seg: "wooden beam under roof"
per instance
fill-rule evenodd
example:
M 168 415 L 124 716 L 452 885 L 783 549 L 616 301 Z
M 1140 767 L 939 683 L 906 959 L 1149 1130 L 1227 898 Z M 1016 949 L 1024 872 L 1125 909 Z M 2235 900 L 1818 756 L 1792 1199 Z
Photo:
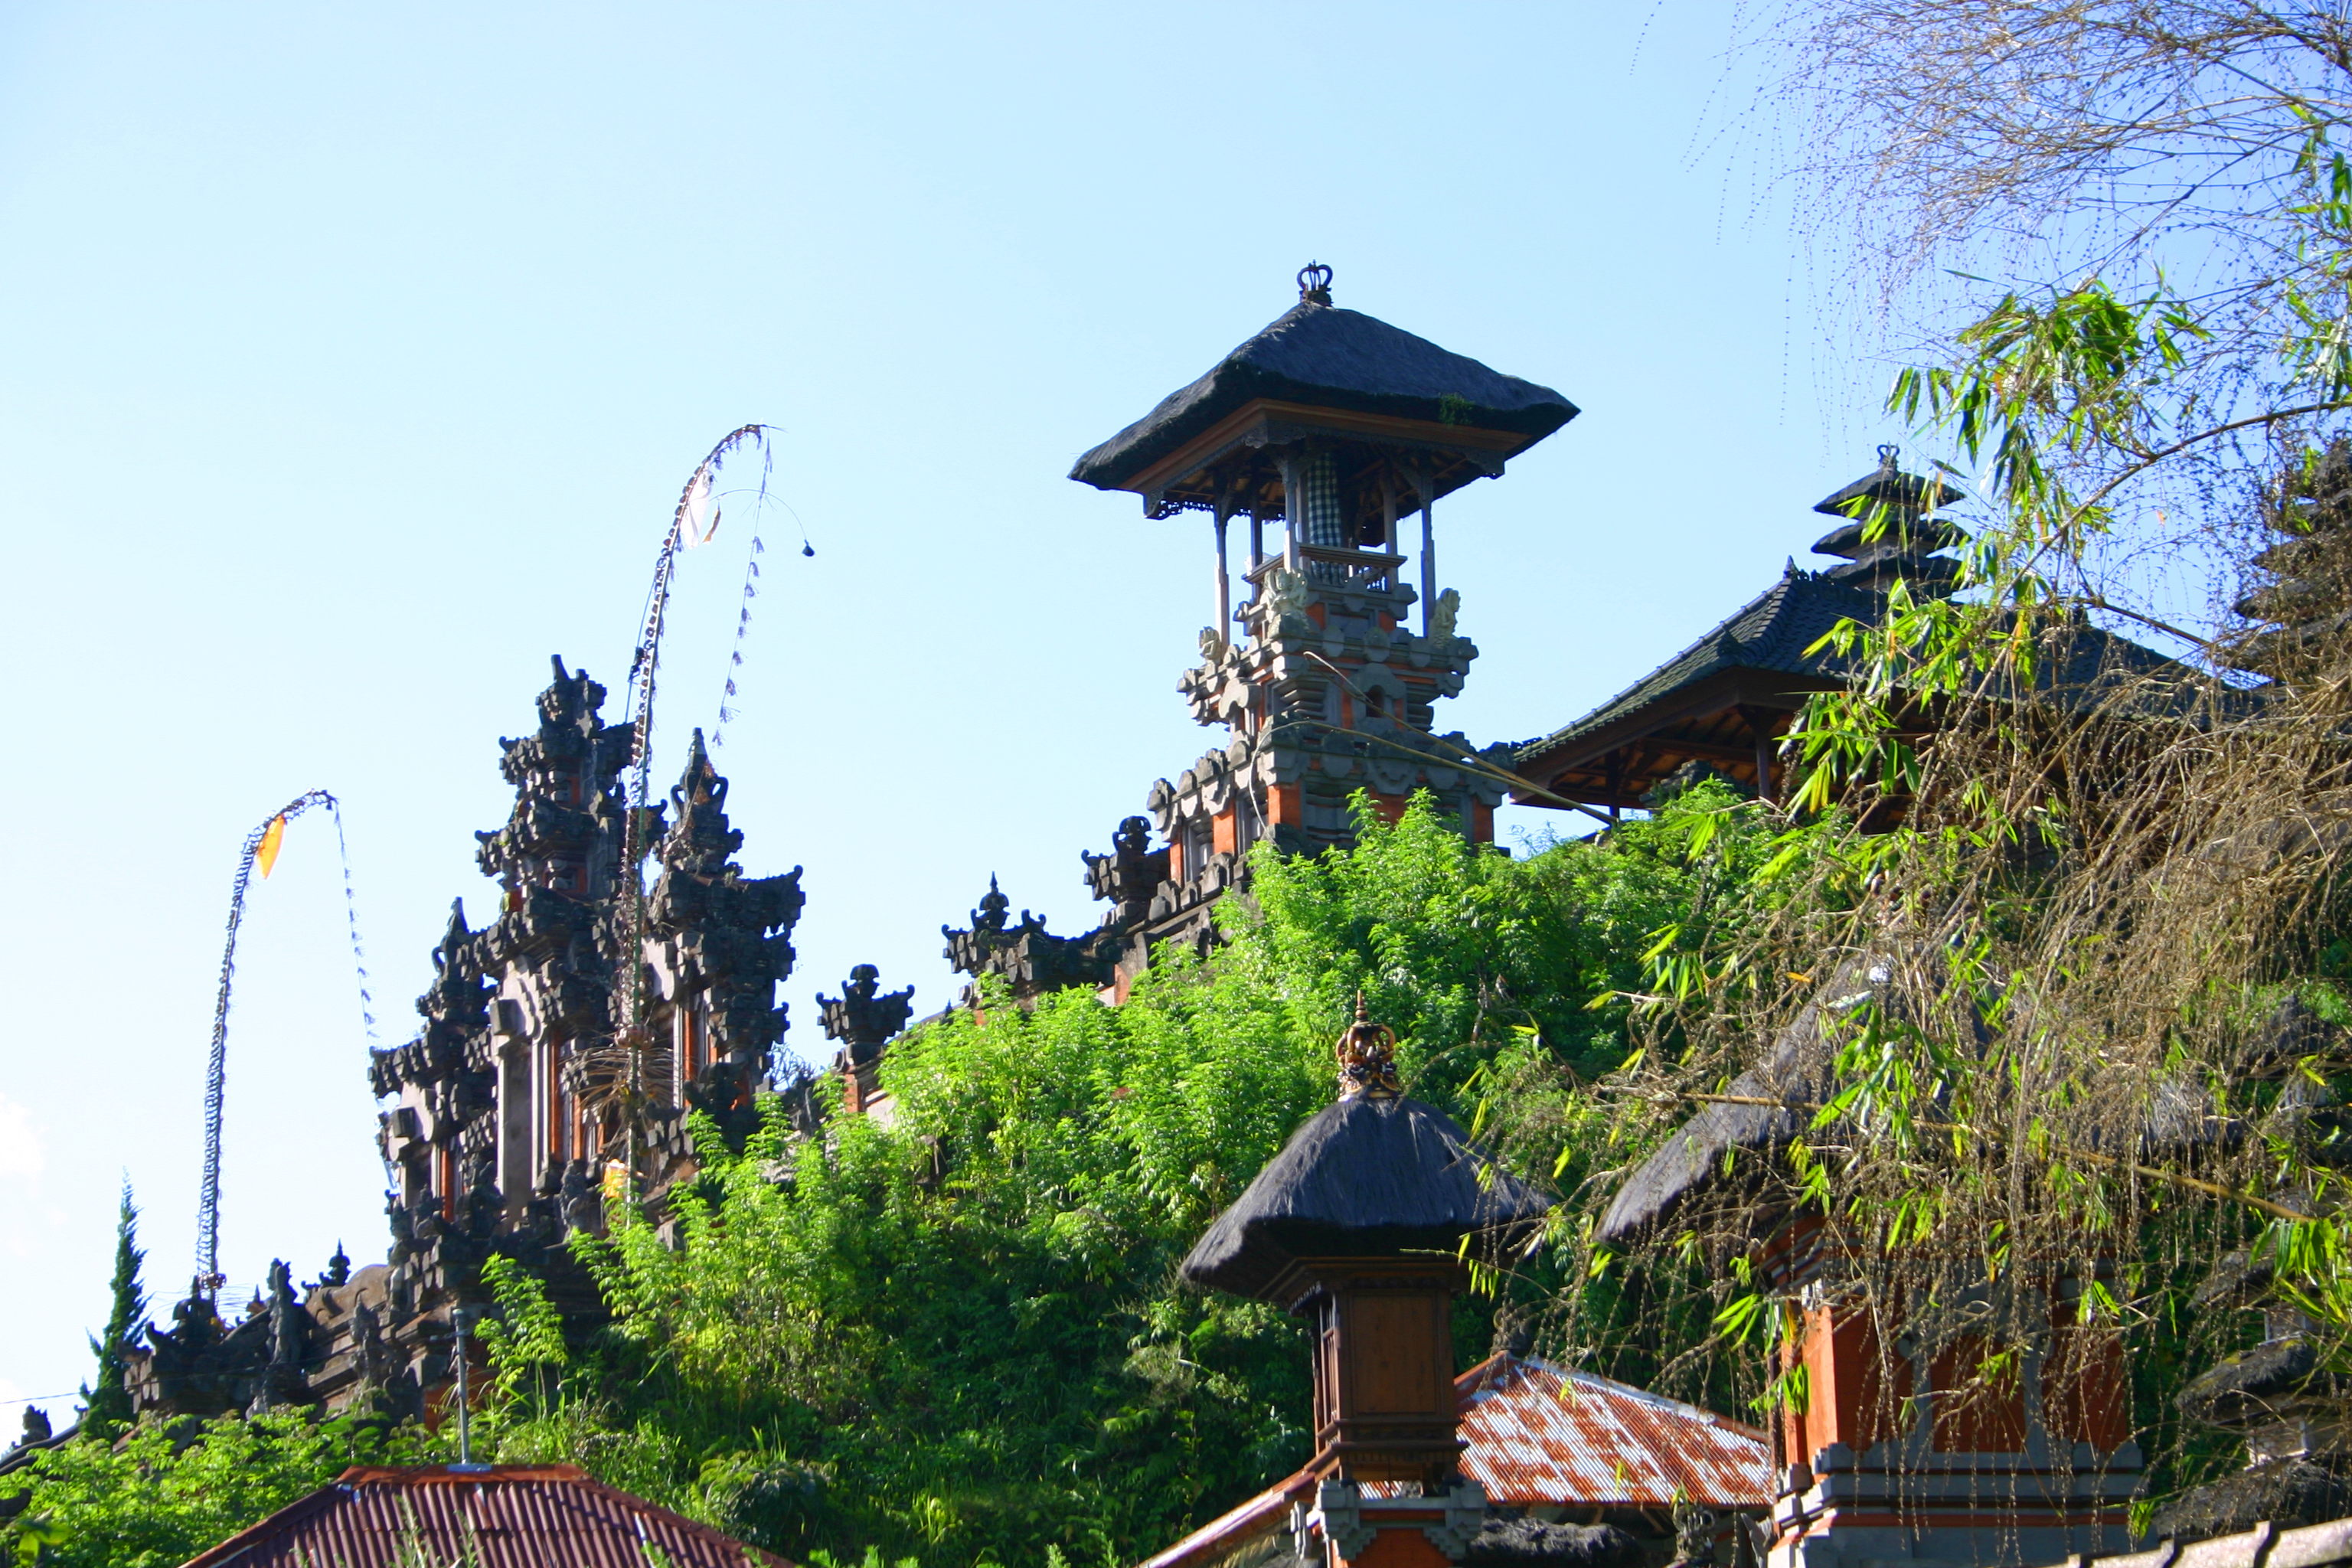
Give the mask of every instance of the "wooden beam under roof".
M 1220 484 L 1230 485 L 1242 474 L 1244 489 L 1264 495 L 1279 492 L 1266 451 L 1320 435 L 1379 446 L 1432 466 L 1440 496 L 1474 479 L 1501 475 L 1505 458 L 1530 445 L 1537 437 L 1518 433 L 1260 398 L 1250 401 L 1160 460 L 1119 483 L 1118 488 L 1136 491 L 1160 515 L 1179 507 L 1212 505 Z
M 1640 806 L 1642 795 L 1687 761 L 1704 761 L 1745 782 L 1751 782 L 1756 763 L 1757 716 L 1773 714 L 1792 718 L 1812 691 L 1836 689 L 1836 682 L 1754 669 L 1731 669 L 1702 680 L 1664 702 L 1642 710 L 1550 750 L 1523 756 L 1517 770 L 1554 794 L 1587 805 L 1623 809 Z M 1727 719 L 1736 723 L 1738 733 L 1718 736 L 1688 732 Z M 1513 791 L 1516 804 L 1558 806 L 1528 792 Z

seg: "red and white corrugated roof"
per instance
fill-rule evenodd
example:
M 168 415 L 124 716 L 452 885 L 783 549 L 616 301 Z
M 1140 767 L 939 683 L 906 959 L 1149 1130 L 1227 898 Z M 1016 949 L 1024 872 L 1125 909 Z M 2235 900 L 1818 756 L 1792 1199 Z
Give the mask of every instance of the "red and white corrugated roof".
M 786 1560 L 742 1544 L 720 1532 L 590 1479 L 575 1466 L 502 1466 L 458 1471 L 447 1467 L 359 1468 L 186 1563 L 184 1568 L 402 1568 L 419 1560 L 477 1563 L 483 1568 L 641 1568 L 656 1560 L 681 1568 L 745 1568 L 746 1563 L 792 1568 Z
M 1569 1372 L 1532 1359 L 1496 1357 L 1456 1382 L 1462 1394 L 1463 1473 L 1483 1486 L 1491 1502 L 1523 1507 L 1668 1509 L 1678 1496 L 1717 1510 L 1766 1510 L 1771 1501 L 1771 1468 L 1765 1433 L 1703 1409 L 1590 1373 Z
M 1463 1475 L 1481 1485 L 1492 1504 L 1528 1509 L 1668 1510 L 1678 1497 L 1717 1510 L 1765 1510 L 1772 1500 L 1769 1439 L 1758 1428 L 1591 1373 L 1567 1371 L 1533 1358 L 1497 1356 L 1455 1380 L 1462 1408 Z M 1139 1568 L 1203 1568 L 1286 1526 L 1292 1503 L 1309 1498 L 1314 1479 L 1302 1469 L 1146 1561 Z M 1364 1489 L 1376 1495 L 1395 1489 L 1376 1482 Z

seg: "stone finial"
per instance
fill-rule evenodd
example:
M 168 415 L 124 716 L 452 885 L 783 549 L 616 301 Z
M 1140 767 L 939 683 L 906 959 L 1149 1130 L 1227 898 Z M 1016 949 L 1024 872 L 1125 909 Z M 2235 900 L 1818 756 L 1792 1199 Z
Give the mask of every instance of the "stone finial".
M 677 868 L 698 877 L 715 877 L 722 874 L 730 858 L 741 849 L 744 835 L 730 826 L 727 809 L 730 783 L 712 764 L 699 727 L 692 731 L 687 760 L 677 784 L 668 792 L 673 819 L 656 851 L 665 868 Z
M 992 872 L 988 894 L 984 895 L 974 913 L 974 931 L 1002 931 L 1007 926 L 1010 900 L 1001 891 L 997 877 Z
M 1671 1516 L 1675 1532 L 1675 1563 L 1682 1568 L 1703 1568 L 1713 1563 L 1716 1537 L 1719 1529 L 1717 1512 L 1680 1495 L 1672 1504 Z
M 1019 927 L 1010 931 L 1010 899 L 1002 892 L 996 876 L 992 874 L 988 891 L 971 913 L 971 925 L 963 930 L 943 925 L 940 929 L 950 944 L 942 953 L 958 972 L 979 974 L 992 953 L 1013 945 L 1032 928 L 1042 931 L 1043 925 L 1025 915 Z
M 682 805 L 688 802 L 698 805 L 716 799 L 722 804 L 727 786 L 726 781 L 718 773 L 709 758 L 702 730 L 698 725 L 692 731 L 687 758 L 678 784 L 672 789 L 672 798 Z
M 1098 986 L 1110 983 L 1110 963 L 1116 953 L 1115 932 L 1107 937 L 1103 929 L 1081 937 L 1059 937 L 1048 932 L 1045 921 L 1024 908 L 1017 923 L 1010 919 L 1010 902 L 992 875 L 989 891 L 973 911 L 970 929 L 940 928 L 949 943 L 943 952 L 956 971 L 976 976 L 992 973 L 1004 978 L 1017 999 L 1024 1007 L 1044 993 L 1078 984 Z
M 1438 595 L 1432 607 L 1429 636 L 1432 640 L 1439 642 L 1450 641 L 1456 634 L 1461 601 L 1458 590 L 1447 588 Z
M 1094 898 L 1118 905 L 1109 921 L 1135 924 L 1146 916 L 1152 892 L 1167 880 L 1169 870 L 1166 851 L 1155 853 L 1150 847 L 1150 822 L 1140 816 L 1131 816 L 1122 820 L 1113 833 L 1111 854 L 1100 856 L 1081 853 L 1087 870 L 1087 884 Z
M 482 983 L 473 945 L 474 936 L 467 926 L 461 900 L 454 900 L 441 942 L 430 952 L 434 975 L 430 987 L 415 1000 L 415 1012 L 428 1021 L 427 1036 L 445 1046 L 456 1041 L 465 1030 L 485 1019 L 488 988 Z
M 463 901 L 461 897 L 453 900 L 442 941 L 431 952 L 431 960 L 436 971 L 446 970 L 463 956 L 463 950 L 471 934 L 464 911 Z
M 862 1065 L 878 1056 L 885 1043 L 903 1029 L 912 1013 L 912 985 L 893 993 L 880 993 L 877 967 L 863 963 L 854 967 L 839 998 L 817 997 L 823 1028 L 827 1037 L 841 1043 L 853 1065 Z
M 592 679 L 584 669 L 575 672 L 568 671 L 560 655 L 551 655 L 551 682 L 537 700 L 544 726 L 553 729 L 591 726 L 605 695 L 605 688 Z
M 1394 1064 L 1395 1034 L 1390 1027 L 1370 1022 L 1361 988 L 1357 993 L 1355 1022 L 1340 1036 L 1337 1045 L 1340 1091 L 1339 1099 L 1398 1099 L 1402 1094 Z

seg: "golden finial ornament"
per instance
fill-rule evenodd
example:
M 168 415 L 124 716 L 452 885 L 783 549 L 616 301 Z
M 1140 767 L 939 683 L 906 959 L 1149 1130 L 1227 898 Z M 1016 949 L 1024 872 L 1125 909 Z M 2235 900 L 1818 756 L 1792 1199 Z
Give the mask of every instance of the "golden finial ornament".
M 1357 992 L 1355 1023 L 1341 1034 L 1337 1043 L 1340 1100 L 1362 1098 L 1393 1100 L 1402 1096 L 1394 1058 L 1396 1037 L 1391 1028 L 1370 1021 L 1361 988 Z

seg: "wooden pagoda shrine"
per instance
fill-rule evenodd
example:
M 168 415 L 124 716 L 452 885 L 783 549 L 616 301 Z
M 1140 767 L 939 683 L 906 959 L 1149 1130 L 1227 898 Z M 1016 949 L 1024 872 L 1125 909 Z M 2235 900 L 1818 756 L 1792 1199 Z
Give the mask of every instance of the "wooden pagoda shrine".
M 997 889 L 963 931 L 948 931 L 950 959 L 964 973 L 1002 974 L 1019 996 L 1087 984 L 1119 994 L 1163 942 L 1204 948 L 1214 940 L 1209 907 L 1246 877 L 1245 854 L 1258 842 L 1306 853 L 1352 842 L 1348 799 L 1361 789 L 1391 814 L 1425 788 L 1478 840 L 1491 839 L 1508 750 L 1437 731 L 1436 703 L 1460 691 L 1477 647 L 1458 631 L 1459 594 L 1437 586 L 1435 502 L 1504 466 L 1577 416 L 1567 398 L 1332 301 L 1330 268 L 1313 265 L 1300 272 L 1298 302 L 1202 375 L 1076 462 L 1073 480 L 1139 495 L 1148 519 L 1204 512 L 1213 525 L 1214 616 L 1200 636 L 1200 660 L 1178 683 L 1197 721 L 1228 737 L 1178 776 L 1150 787 L 1146 816 L 1121 823 L 1110 856 L 1087 857 L 1089 888 L 1114 907 L 1101 926 L 1080 938 L 1054 937 L 1031 915 L 1013 923 Z M 1237 520 L 1247 529 L 1238 602 L 1231 531 Z
M 1339 1041 L 1339 1097 L 1301 1126 L 1230 1207 L 1214 1220 L 1181 1266 L 1188 1281 L 1274 1303 L 1313 1324 L 1313 1503 L 1297 1513 L 1294 1547 L 1299 1562 L 1433 1568 L 1461 1561 L 1487 1521 L 1488 1499 L 1480 1485 L 1461 1476 L 1460 1414 L 1450 1322 L 1451 1300 L 1466 1284 L 1464 1247 L 1492 1247 L 1540 1224 L 1549 1205 L 1541 1196 L 1486 1163 L 1443 1110 L 1402 1096 L 1395 1073 L 1392 1033 L 1366 1020 L 1360 999 L 1357 1021 Z

